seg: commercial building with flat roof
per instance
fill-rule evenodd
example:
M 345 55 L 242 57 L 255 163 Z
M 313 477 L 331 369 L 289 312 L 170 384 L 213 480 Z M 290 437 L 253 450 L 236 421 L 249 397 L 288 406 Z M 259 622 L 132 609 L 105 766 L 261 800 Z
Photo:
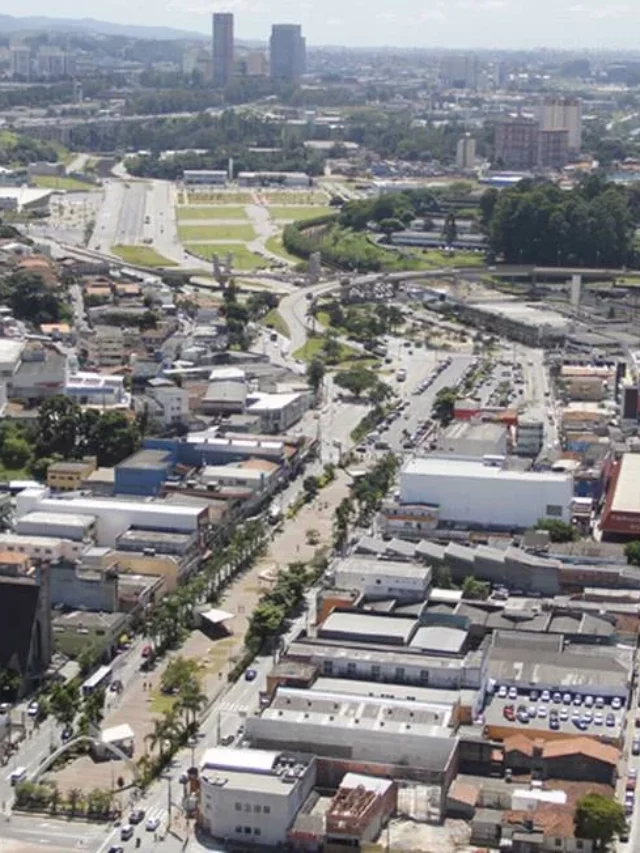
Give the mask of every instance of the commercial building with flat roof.
M 354 589 L 371 598 L 396 598 L 402 600 L 424 600 L 427 595 L 432 576 L 431 567 L 419 564 L 378 559 L 368 556 L 354 556 L 338 561 L 332 569 L 333 583 L 337 588 L 348 590 Z
M 604 535 L 626 537 L 640 535 L 640 454 L 625 453 L 617 463 L 611 478 L 606 500 L 600 523 Z
M 200 793 L 199 814 L 201 825 L 211 836 L 243 844 L 276 847 L 285 844 L 288 830 L 316 782 L 316 763 L 314 759 L 279 750 L 243 749 L 213 747 L 206 751 L 200 763 Z
M 440 520 L 491 528 L 522 529 L 534 525 L 538 520 L 547 518 L 569 521 L 571 504 L 573 497 L 573 481 L 570 475 L 552 472 L 510 470 L 494 464 L 491 460 L 431 455 L 426 457 L 412 459 L 405 464 L 400 473 L 400 504 L 426 504 L 437 507 Z

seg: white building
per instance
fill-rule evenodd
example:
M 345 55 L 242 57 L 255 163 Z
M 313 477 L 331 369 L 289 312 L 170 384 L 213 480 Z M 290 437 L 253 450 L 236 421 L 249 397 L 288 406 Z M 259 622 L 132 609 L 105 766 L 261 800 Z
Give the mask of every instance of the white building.
M 370 597 L 422 600 L 426 597 L 431 580 L 431 567 L 411 563 L 377 559 L 370 557 L 354 556 L 338 562 L 335 567 L 333 581 L 337 588 L 347 590 L 356 590 Z
M 431 456 L 413 459 L 406 463 L 400 474 L 400 504 L 426 504 L 437 507 L 440 520 L 491 527 L 524 528 L 534 525 L 541 517 L 569 522 L 574 480 L 569 474 L 550 472 L 508 470 L 491 463 L 488 459 L 474 459 L 450 456 Z
M 262 430 L 267 433 L 280 433 L 285 431 L 299 420 L 307 410 L 309 406 L 309 393 L 290 393 L 274 394 L 257 392 L 248 395 L 245 408 L 246 413 L 259 415 L 262 423 Z
M 80 559 L 88 546 L 84 543 L 64 538 L 35 535 L 23 535 L 11 533 L 0 533 L 0 551 L 6 551 L 11 553 L 24 554 L 35 560 L 53 561 L 61 559 L 74 562 Z
M 180 423 L 187 423 L 189 419 L 189 395 L 187 390 L 177 386 L 172 381 L 162 378 L 153 378 L 148 382 L 146 390 L 146 401 L 149 407 L 149 412 L 151 420 L 162 423 L 165 427 Z
M 8 379 L 13 376 L 21 363 L 22 353 L 25 345 L 24 341 L 8 338 L 0 338 L 0 378 Z
M 236 487 L 252 491 L 263 491 L 269 487 L 278 470 L 278 466 L 273 463 L 263 461 L 261 465 L 210 465 L 205 467 L 201 475 L 204 483 L 208 485 L 218 484 L 223 487 Z
M 410 700 L 357 696 L 347 693 L 315 691 L 279 686 L 270 705 L 258 715 L 249 716 L 246 721 L 246 733 L 249 741 L 257 746 L 287 744 L 292 749 L 307 749 L 310 743 L 319 754 L 335 755 L 357 761 L 369 761 L 422 767 L 436 774 L 442 774 L 454 759 L 457 747 L 451 724 L 451 706 Z
M 92 537 L 95 529 L 96 519 L 93 515 L 79 514 L 67 514 L 50 511 L 35 511 L 26 514 L 16 520 L 16 533 L 22 536 L 52 537 L 68 539 L 78 542 L 83 542 Z
M 288 830 L 315 784 L 316 772 L 315 759 L 301 758 L 275 751 L 215 747 L 206 751 L 200 765 L 200 820 L 203 827 L 214 837 L 247 844 L 276 847 L 286 842 Z
M 88 372 L 77 372 L 68 377 L 65 386 L 64 392 L 66 396 L 72 398 L 82 406 L 96 406 L 102 408 L 129 408 L 131 401 L 131 395 L 124 390 L 124 376 L 111 376 Z
M 130 528 L 191 533 L 200 531 L 207 523 L 208 513 L 206 505 L 188 506 L 156 500 L 148 500 L 116 498 L 71 497 L 51 498 L 49 489 L 43 487 L 39 489 L 27 489 L 16 497 L 15 517 L 20 519 L 30 513 L 39 512 L 78 516 L 90 515 L 96 517 L 96 545 L 115 547 L 117 537 Z M 32 529 L 34 535 L 46 535 L 42 529 Z
M 456 155 L 456 166 L 459 171 L 470 171 L 474 169 L 476 164 L 476 140 L 468 133 L 457 142 Z

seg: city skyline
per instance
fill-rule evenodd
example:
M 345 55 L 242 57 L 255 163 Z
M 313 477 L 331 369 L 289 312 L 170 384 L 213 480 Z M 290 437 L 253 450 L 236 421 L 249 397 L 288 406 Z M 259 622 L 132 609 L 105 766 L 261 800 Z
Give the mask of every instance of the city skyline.
M 356 0 L 347 6 L 337 0 L 326 0 L 321 6 L 306 0 L 296 5 L 287 0 L 278 0 L 267 8 L 256 0 L 230 0 L 218 6 L 204 0 L 167 0 L 159 6 L 149 0 L 133 5 L 120 0 L 61 0 L 56 6 L 57 18 L 92 18 L 125 25 L 164 26 L 203 34 L 210 32 L 211 12 L 232 12 L 236 17 L 236 35 L 238 39 L 267 41 L 272 23 L 300 23 L 311 45 L 341 45 L 357 47 L 438 47 L 456 49 L 529 49 L 542 46 L 560 49 L 636 49 L 635 25 L 640 24 L 640 5 L 621 2 L 602 3 L 597 0 L 542 0 L 533 7 L 524 0 L 434 0 L 426 6 L 411 0 L 397 0 L 392 9 L 380 0 Z M 49 0 L 25 0 L 21 7 L 22 16 L 37 15 L 52 16 Z

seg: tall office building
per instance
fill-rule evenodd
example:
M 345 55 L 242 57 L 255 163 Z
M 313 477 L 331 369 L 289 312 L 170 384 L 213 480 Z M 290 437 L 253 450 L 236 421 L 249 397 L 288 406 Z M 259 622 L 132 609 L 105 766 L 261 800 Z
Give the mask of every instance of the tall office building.
M 232 76 L 234 64 L 234 17 L 232 13 L 213 13 L 213 81 L 215 86 L 225 86 Z
M 306 59 L 306 40 L 302 37 L 301 25 L 287 24 L 277 24 L 272 26 L 270 42 L 270 66 L 272 78 L 290 81 L 296 81 L 305 73 Z
M 449 55 L 442 58 L 440 69 L 440 75 L 442 84 L 445 88 L 466 89 L 478 89 L 479 65 L 478 58 L 474 55 Z
M 27 46 L 22 44 L 10 45 L 10 66 L 11 76 L 26 79 L 30 77 L 31 71 L 31 49 Z
M 568 130 L 568 148 L 570 152 L 578 153 L 581 149 L 582 133 L 582 104 L 580 100 L 575 98 L 555 96 L 550 96 L 543 99 L 539 112 L 540 123 L 542 131 L 563 130 Z
M 457 142 L 456 157 L 456 167 L 461 171 L 469 171 L 475 168 L 476 162 L 476 140 L 468 133 Z
M 501 168 L 517 170 L 527 170 L 536 168 L 549 169 L 563 168 L 568 163 L 568 133 L 567 129 L 542 130 L 539 122 L 534 119 L 518 115 L 517 117 L 501 119 L 496 125 L 495 140 L 494 164 Z

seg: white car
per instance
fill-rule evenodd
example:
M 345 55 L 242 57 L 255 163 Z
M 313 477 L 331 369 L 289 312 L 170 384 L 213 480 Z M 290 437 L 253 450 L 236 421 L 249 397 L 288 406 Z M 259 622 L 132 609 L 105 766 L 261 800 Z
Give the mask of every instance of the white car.
M 564 722 L 568 721 L 569 719 L 569 711 L 564 708 L 559 711 L 559 719 Z
M 498 698 L 507 698 L 508 693 L 508 689 L 505 685 L 501 685 L 498 690 L 497 694 Z
M 618 697 L 613 697 L 612 701 L 611 702 L 611 707 L 613 710 L 617 710 L 621 709 L 622 705 L 622 700 Z
M 589 708 L 593 707 L 594 703 L 594 697 L 589 695 L 586 695 L 584 699 L 584 706 L 588 708 Z
M 547 709 L 544 705 L 538 707 L 538 717 L 542 718 L 546 718 L 548 713 Z
M 160 824 L 160 819 L 157 817 L 150 817 L 146 823 L 146 831 L 155 832 L 159 828 Z
M 36 701 L 34 701 L 29 704 L 27 712 L 29 716 L 33 718 L 37 716 L 39 711 L 39 703 Z
M 547 690 L 543 690 L 540 697 L 540 701 L 549 703 L 551 697 L 549 691 Z
M 508 698 L 513 700 L 517 699 L 518 693 L 516 688 L 514 687 L 510 687 L 508 691 Z
M 604 721 L 602 712 L 596 712 L 593 719 L 594 725 L 601 726 L 602 726 Z

